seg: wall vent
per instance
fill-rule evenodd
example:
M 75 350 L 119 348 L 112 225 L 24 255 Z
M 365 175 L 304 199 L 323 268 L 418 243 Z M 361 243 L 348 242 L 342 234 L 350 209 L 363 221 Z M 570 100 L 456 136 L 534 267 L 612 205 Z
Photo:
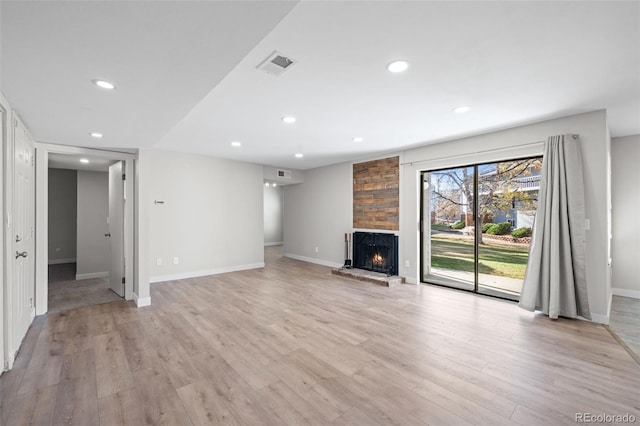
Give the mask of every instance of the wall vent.
M 280 75 L 293 66 L 297 62 L 289 57 L 288 57 L 277 51 L 275 51 L 270 55 L 256 67 L 256 68 L 264 71 L 268 73 L 276 76 Z
M 288 170 L 282 170 L 278 169 L 277 172 L 277 177 L 280 178 L 287 179 L 291 179 L 292 175 L 292 172 Z

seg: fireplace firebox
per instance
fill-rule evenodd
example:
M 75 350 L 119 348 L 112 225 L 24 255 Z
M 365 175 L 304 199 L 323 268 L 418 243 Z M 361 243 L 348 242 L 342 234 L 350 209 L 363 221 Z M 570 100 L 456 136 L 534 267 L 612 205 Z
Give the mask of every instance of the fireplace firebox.
M 353 267 L 376 272 L 384 273 L 390 276 L 394 276 L 398 274 L 398 236 L 392 234 L 384 233 L 354 232 L 353 237 Z

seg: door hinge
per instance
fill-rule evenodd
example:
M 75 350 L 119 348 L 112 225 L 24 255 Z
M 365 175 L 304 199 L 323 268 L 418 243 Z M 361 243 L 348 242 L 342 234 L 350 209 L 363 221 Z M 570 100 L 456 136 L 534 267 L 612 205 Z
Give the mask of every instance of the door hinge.
M 122 277 L 122 284 L 125 284 L 125 277 Z
M 126 174 L 123 173 L 122 175 L 122 179 L 123 181 L 126 180 Z

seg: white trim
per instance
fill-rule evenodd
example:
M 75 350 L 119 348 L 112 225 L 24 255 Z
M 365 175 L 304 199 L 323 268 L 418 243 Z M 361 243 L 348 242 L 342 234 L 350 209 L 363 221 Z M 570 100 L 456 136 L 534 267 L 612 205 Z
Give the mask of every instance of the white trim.
M 279 242 L 265 242 L 264 245 L 265 247 L 269 246 L 273 246 L 282 245 L 285 243 L 281 241 Z
M 48 282 L 47 275 L 48 255 L 47 251 L 48 219 L 47 203 L 48 199 L 48 153 L 54 153 L 72 155 L 83 154 L 125 162 L 126 185 L 125 218 L 124 252 L 126 265 L 125 274 L 126 283 L 125 292 L 125 300 L 133 300 L 133 290 L 142 284 L 135 282 L 134 267 L 134 255 L 135 231 L 134 224 L 136 217 L 134 210 L 139 195 L 134 191 L 134 162 L 136 158 L 136 154 L 105 149 L 97 149 L 42 143 L 36 143 L 36 229 L 40 230 L 36 234 L 36 292 L 35 296 L 36 314 L 40 315 L 48 312 Z
M 37 315 L 41 315 L 46 313 L 48 309 L 48 267 L 49 261 L 48 244 L 48 207 L 49 203 L 48 190 L 48 151 L 39 148 L 37 142 L 35 153 L 36 157 L 35 184 L 36 207 L 35 212 L 36 228 L 37 232 L 35 237 L 36 241 L 35 266 L 35 306 Z
M 353 232 L 359 232 L 376 233 L 389 234 L 397 236 L 399 236 L 400 232 L 399 230 L 394 231 L 392 230 L 373 229 L 359 228 L 353 228 Z
M 10 122 L 10 115 L 8 103 L 0 91 L 0 201 L 1 208 L 0 215 L 0 242 L 0 275 L 0 279 L 2 279 L 0 286 L 0 372 L 7 370 L 11 367 L 12 363 L 7 359 L 5 350 L 8 346 L 4 329 L 6 323 L 10 323 L 6 318 L 8 315 L 8 307 L 4 296 L 7 280 L 5 276 L 6 267 L 5 266 L 6 259 L 4 256 L 4 230 L 7 224 L 6 219 L 4 200 L 5 192 L 5 148 L 8 143 Z
M 247 264 L 204 270 L 188 272 L 173 274 L 150 277 L 149 282 L 153 283 L 184 279 L 193 278 L 204 276 L 214 275 L 232 272 L 242 271 L 252 269 L 264 268 L 265 264 L 263 261 L 259 263 Z
M 592 317 L 591 321 L 597 323 L 608 325 L 610 321 L 609 322 L 609 317 L 605 315 L 595 314 L 592 313 L 591 316 Z M 582 317 L 578 317 L 579 319 L 583 319 Z
M 415 277 L 405 277 L 405 282 L 408 284 L 418 285 L 419 284 L 416 279 Z
M 339 268 L 343 266 L 343 264 L 325 260 L 313 258 L 303 256 L 287 253 L 282 256 L 289 258 L 306 262 L 335 268 Z
M 98 278 L 109 277 L 109 272 L 96 272 L 94 273 L 76 274 L 75 278 L 76 280 L 80 280 Z
M 48 262 L 49 265 L 59 264 L 72 263 L 76 263 L 76 258 L 68 258 L 64 259 L 49 259 Z
M 151 298 L 149 297 L 145 297 L 139 298 L 137 294 L 138 293 L 133 293 L 133 299 L 135 303 L 138 308 L 148 306 L 152 305 L 151 304 Z
M 613 295 L 618 296 L 627 297 L 636 299 L 640 299 L 640 291 L 636 290 L 623 289 L 619 288 L 612 288 L 612 291 Z

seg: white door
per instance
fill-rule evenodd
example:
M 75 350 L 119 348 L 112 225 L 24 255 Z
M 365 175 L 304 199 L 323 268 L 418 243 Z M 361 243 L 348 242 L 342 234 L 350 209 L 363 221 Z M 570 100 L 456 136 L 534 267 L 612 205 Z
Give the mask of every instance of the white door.
M 125 267 L 124 256 L 124 206 L 125 198 L 123 172 L 123 162 L 120 161 L 109 167 L 109 215 L 108 224 L 111 252 L 110 285 L 111 289 L 121 297 L 125 295 L 124 288 Z
M 8 284 L 12 286 L 13 348 L 17 349 L 26 333 L 35 315 L 34 299 L 35 285 L 35 245 L 34 241 L 35 221 L 35 155 L 34 143 L 21 122 L 16 121 L 14 136 L 13 211 L 13 220 L 12 233 L 6 237 L 12 239 L 13 245 L 12 253 L 13 265 L 12 282 Z

